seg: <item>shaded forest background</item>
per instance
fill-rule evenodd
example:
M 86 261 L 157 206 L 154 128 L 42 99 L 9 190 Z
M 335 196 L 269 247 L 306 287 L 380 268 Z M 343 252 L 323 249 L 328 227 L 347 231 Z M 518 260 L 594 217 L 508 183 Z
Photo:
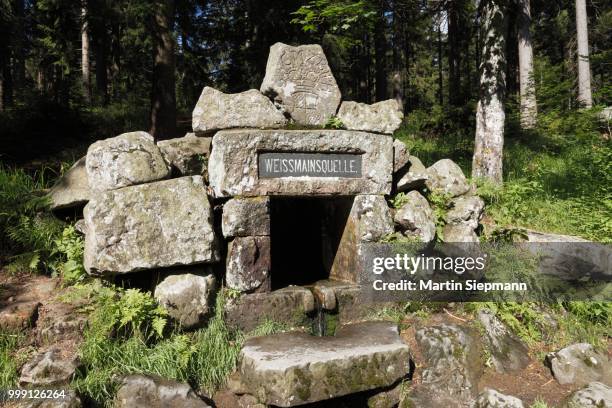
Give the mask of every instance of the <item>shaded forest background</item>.
M 190 113 L 204 85 L 212 86 L 228 93 L 260 87 L 270 46 L 279 41 L 291 44 L 322 43 L 345 99 L 370 103 L 390 98 L 400 99 L 407 116 L 407 131 L 426 138 L 436 136 L 464 136 L 467 143 L 473 142 L 479 76 L 481 7 L 474 0 L 363 0 L 357 1 L 305 0 L 230 0 L 208 1 L 83 0 L 1 0 L 0 54 L 2 90 L 0 121 L 0 161 L 18 165 L 55 154 L 66 154 L 92 140 L 114 136 L 127 130 L 150 129 L 160 84 L 171 81 L 175 91 L 175 102 L 178 128 L 157 130 L 158 139 L 183 135 L 190 127 Z M 576 36 L 574 2 L 566 0 L 535 0 L 531 3 L 534 74 L 539 111 L 543 114 L 553 111 L 560 114 L 576 109 Z M 605 106 L 612 102 L 610 83 L 612 9 L 608 0 L 587 1 L 593 96 L 594 104 Z M 502 1 L 506 17 L 506 108 L 509 119 L 505 127 L 517 126 L 512 118 L 518 107 L 518 4 Z M 174 73 L 156 71 L 159 41 L 171 41 L 172 55 L 164 56 L 175 65 Z M 170 38 L 163 38 L 163 20 L 164 16 L 169 25 Z M 161 115 L 170 111 L 163 105 Z

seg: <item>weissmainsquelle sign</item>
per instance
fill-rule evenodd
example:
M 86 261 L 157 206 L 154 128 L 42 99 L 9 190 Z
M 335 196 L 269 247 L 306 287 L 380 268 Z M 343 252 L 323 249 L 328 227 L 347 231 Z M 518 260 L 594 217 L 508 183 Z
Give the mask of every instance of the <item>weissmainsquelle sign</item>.
M 362 176 L 362 159 L 360 154 L 313 153 L 269 152 L 258 154 L 258 170 L 260 178 L 301 177 L 301 176 L 320 177 L 331 177 L 358 178 Z

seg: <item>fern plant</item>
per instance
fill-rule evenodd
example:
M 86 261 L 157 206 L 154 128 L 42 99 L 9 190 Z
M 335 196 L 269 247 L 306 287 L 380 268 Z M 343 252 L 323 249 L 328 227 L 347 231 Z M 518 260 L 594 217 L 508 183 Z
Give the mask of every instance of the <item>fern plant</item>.
M 393 197 L 389 200 L 393 208 L 398 209 L 400 208 L 410 200 L 407 197 L 406 193 L 402 192 L 401 192 L 399 193 L 398 193 Z
M 32 176 L 19 169 L 11 169 L 0 165 L 0 250 L 5 253 L 12 254 L 8 268 L 8 272 L 49 270 L 49 265 L 47 261 L 55 249 L 55 241 L 61 234 L 64 224 L 46 211 L 49 203 L 43 192 L 48 183 L 44 176 L 45 170 L 41 171 Z
M 22 215 L 14 224 L 10 225 L 6 228 L 8 238 L 14 251 L 19 253 L 10 257 L 10 263 L 8 266 L 8 271 L 14 273 L 22 271 L 36 272 L 41 271 L 54 272 L 54 266 L 53 256 L 56 252 L 56 241 L 61 234 L 65 224 L 48 214 L 41 213 L 32 215 Z
M 345 127 L 341 120 L 337 117 L 335 116 L 331 116 L 327 121 L 325 124 L 325 128 L 328 129 L 344 129 Z
M 435 220 L 436 228 L 436 236 L 438 241 L 442 241 L 444 239 L 443 234 L 443 230 L 446 223 L 446 215 L 449 209 L 451 196 L 448 194 L 442 194 L 434 192 L 430 192 L 427 196 L 429 202 L 433 211 Z
M 87 275 L 83 264 L 84 244 L 83 239 L 76 231 L 74 225 L 68 225 L 62 232 L 61 237 L 55 240 L 55 250 L 53 255 L 60 254 L 60 259 L 54 267 L 61 276 L 65 285 L 72 285 L 83 280 Z

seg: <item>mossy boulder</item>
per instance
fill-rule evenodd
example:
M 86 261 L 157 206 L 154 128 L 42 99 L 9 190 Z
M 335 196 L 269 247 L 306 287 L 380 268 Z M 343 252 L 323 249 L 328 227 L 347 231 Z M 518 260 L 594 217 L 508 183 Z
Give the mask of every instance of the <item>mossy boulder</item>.
M 84 258 L 84 266 L 89 273 L 106 274 L 124 273 L 147 269 L 212 262 L 219 260 L 217 239 L 213 227 L 213 214 L 205 186 L 201 176 L 192 176 L 112 190 L 98 195 L 91 200 L 84 209 L 85 228 L 86 232 Z
M 550 365 L 552 373 L 557 381 L 561 384 L 574 384 L 582 386 L 594 381 L 600 381 L 608 384 L 612 384 L 612 366 L 606 354 L 598 352 L 592 345 L 586 343 L 577 343 L 564 348 L 547 356 L 547 360 Z
M 416 331 L 415 338 L 423 357 L 423 368 L 421 372 L 421 383 L 413 389 L 406 399 L 406 403 L 412 403 L 413 406 L 422 408 L 457 407 L 467 406 L 476 397 L 479 378 L 482 374 L 481 351 L 477 332 L 469 327 L 449 324 L 440 324 L 440 325 L 424 327 Z

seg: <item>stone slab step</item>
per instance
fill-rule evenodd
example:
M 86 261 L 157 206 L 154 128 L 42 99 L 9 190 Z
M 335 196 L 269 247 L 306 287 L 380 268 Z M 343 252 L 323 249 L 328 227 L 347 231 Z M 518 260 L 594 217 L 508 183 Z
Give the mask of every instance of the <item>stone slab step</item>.
M 389 322 L 367 322 L 340 327 L 333 337 L 317 337 L 302 333 L 286 333 L 254 338 L 247 340 L 241 352 L 239 369 L 242 384 L 249 393 L 257 397 L 261 402 L 283 407 L 295 406 L 391 385 L 408 374 L 410 355 L 408 346 L 402 342 L 396 325 Z

